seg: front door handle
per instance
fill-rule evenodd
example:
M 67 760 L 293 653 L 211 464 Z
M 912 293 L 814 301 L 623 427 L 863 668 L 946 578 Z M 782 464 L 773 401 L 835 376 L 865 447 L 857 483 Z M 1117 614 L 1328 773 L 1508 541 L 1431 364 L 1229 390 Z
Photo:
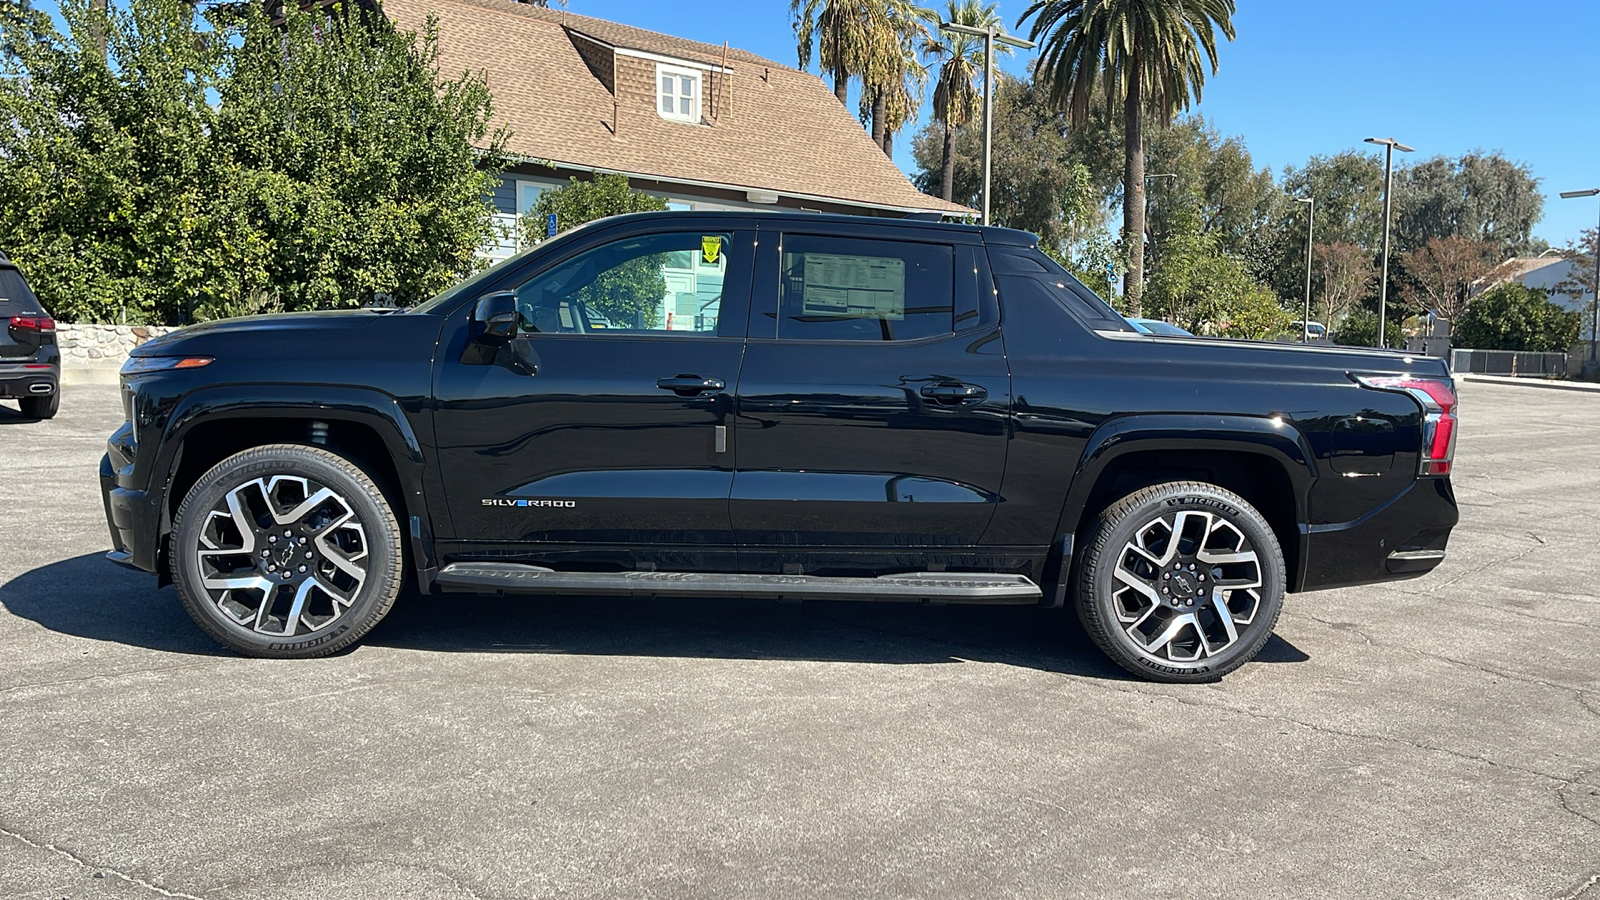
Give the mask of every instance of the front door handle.
M 921 387 L 921 395 L 942 405 L 961 405 L 982 402 L 987 396 L 987 391 L 982 386 L 964 383 L 943 382 L 939 383 L 926 384 Z
M 658 388 L 672 391 L 680 396 L 689 397 L 704 394 L 714 394 L 723 391 L 726 387 L 725 381 L 719 378 L 709 378 L 696 375 L 679 375 L 659 378 L 656 383 Z

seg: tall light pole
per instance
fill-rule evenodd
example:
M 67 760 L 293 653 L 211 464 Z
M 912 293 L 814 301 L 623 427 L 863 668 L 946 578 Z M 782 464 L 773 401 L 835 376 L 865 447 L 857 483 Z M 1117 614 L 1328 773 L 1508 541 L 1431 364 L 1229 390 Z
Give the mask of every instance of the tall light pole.
M 1296 202 L 1308 204 L 1308 233 L 1306 247 L 1306 267 L 1304 309 L 1302 324 L 1302 344 L 1309 344 L 1309 336 L 1311 288 L 1315 197 L 1294 198 Z M 1323 323 L 1325 329 L 1331 327 L 1331 323 Z
M 991 213 L 992 126 L 993 93 L 993 46 L 995 42 L 1021 49 L 1031 49 L 1035 47 L 1034 43 L 1007 34 L 992 26 L 981 28 L 943 21 L 940 25 L 941 30 L 984 38 L 984 54 L 983 139 L 982 224 L 990 225 Z
M 1592 381 L 1600 376 L 1600 348 L 1600 319 L 1600 221 L 1597 221 L 1595 244 L 1590 248 L 1595 258 L 1596 273 L 1593 293 L 1594 299 L 1589 361 L 1583 366 L 1582 377 Z M 1591 189 L 1567 192 L 1563 192 L 1559 195 L 1565 199 L 1592 197 L 1600 193 L 1600 187 Z
M 1386 146 L 1385 181 L 1383 207 L 1384 228 L 1383 232 L 1382 263 L 1378 328 L 1375 346 L 1383 349 L 1386 345 L 1386 337 L 1385 333 L 1387 288 L 1389 273 L 1391 204 L 1392 200 L 1392 153 L 1397 149 L 1403 152 L 1412 152 L 1414 148 L 1401 144 L 1393 138 L 1368 138 L 1364 142 Z

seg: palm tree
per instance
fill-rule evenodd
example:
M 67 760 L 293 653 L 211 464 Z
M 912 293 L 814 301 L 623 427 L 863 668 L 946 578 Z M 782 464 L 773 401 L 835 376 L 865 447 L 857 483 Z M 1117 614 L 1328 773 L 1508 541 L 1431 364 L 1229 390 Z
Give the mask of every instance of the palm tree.
M 1037 73 L 1049 81 L 1052 101 L 1069 111 L 1072 124 L 1081 125 L 1089 118 L 1090 99 L 1097 89 L 1103 91 L 1108 110 L 1121 100 L 1125 130 L 1124 239 L 1129 254 L 1125 296 L 1130 315 L 1139 315 L 1143 287 L 1144 213 L 1144 119 L 1148 116 L 1165 125 L 1181 110 L 1200 99 L 1207 61 L 1213 75 L 1217 70 L 1216 31 L 1232 41 L 1235 0 L 1036 0 L 1020 18 L 1018 24 L 1035 17 L 1029 37 L 1043 43 Z
M 943 128 L 941 195 L 947 202 L 953 200 L 954 150 L 954 131 L 968 124 L 981 113 L 982 98 L 976 84 L 983 68 L 983 42 L 974 36 L 952 32 L 931 37 L 923 44 L 922 52 L 940 63 L 933 96 L 933 111 L 935 119 Z M 946 22 L 980 28 L 1002 26 L 995 2 L 981 5 L 979 0 L 948 0 Z M 997 51 L 1009 54 L 1012 48 L 1003 44 L 996 47 Z
M 823 70 L 832 74 L 835 94 L 841 105 L 848 105 L 849 80 L 866 70 L 873 47 L 872 0 L 791 0 L 792 22 L 798 42 L 797 48 L 800 69 L 808 68 L 814 48 L 818 50 L 819 62 Z
M 927 71 L 918 61 L 917 46 L 931 39 L 929 24 L 936 22 L 932 11 L 915 5 L 911 0 L 864 0 L 862 6 L 870 42 L 865 65 L 860 73 L 863 83 L 860 117 L 864 123 L 869 123 L 872 139 L 887 154 L 891 153 L 893 137 L 914 115 L 920 105 L 927 78 Z

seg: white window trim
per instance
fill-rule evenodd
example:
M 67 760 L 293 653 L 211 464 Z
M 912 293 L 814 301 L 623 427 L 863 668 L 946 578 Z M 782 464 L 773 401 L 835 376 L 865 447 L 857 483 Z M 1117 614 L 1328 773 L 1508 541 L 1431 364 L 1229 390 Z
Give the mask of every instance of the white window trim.
M 658 63 L 656 67 L 654 86 L 655 107 L 658 115 L 668 120 L 698 124 L 702 121 L 702 100 L 704 89 L 702 72 L 689 68 Z M 661 111 L 661 101 L 663 94 L 661 88 L 661 79 L 665 76 L 676 78 L 689 78 L 693 80 L 695 87 L 692 108 L 689 116 Z M 680 96 L 674 93 L 673 98 Z

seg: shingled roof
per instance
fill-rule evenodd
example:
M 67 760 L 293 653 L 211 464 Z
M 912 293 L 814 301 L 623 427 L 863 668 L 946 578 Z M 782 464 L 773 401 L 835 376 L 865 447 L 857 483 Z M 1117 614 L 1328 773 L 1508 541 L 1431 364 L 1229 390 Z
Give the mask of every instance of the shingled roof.
M 560 166 L 611 171 L 666 180 L 764 191 L 890 209 L 964 215 L 971 209 L 920 193 L 875 144 L 819 77 L 735 48 L 726 50 L 727 78 L 716 87 L 727 94 L 716 102 L 723 114 L 698 125 L 667 120 L 654 113 L 653 94 L 613 92 L 581 54 L 578 47 L 611 47 L 696 63 L 717 70 L 724 66 L 724 48 L 585 16 L 501 0 L 383 0 L 383 11 L 400 27 L 419 31 L 430 15 L 438 20 L 441 76 L 470 72 L 484 76 L 494 97 L 496 120 L 510 128 L 509 151 L 531 160 L 549 160 Z

